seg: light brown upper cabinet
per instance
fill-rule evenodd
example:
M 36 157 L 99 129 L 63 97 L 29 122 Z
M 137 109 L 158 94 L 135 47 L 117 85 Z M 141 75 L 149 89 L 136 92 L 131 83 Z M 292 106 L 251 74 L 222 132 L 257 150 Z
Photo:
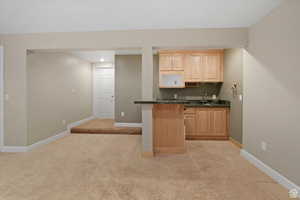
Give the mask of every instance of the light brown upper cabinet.
M 185 82 L 223 82 L 223 51 L 221 50 L 213 50 L 209 51 L 200 51 L 191 53 L 187 53 L 186 57 L 185 58 Z
M 183 71 L 184 69 L 184 55 L 182 54 L 173 54 L 172 59 L 173 57 L 172 70 L 178 71 L 176 70 Z
M 175 53 L 160 53 L 159 56 L 159 70 L 162 71 L 183 71 L 184 69 L 184 56 L 183 54 Z
M 193 51 L 184 50 L 180 51 L 159 51 L 159 68 L 160 74 L 167 72 L 165 71 L 176 73 L 178 72 L 179 74 L 184 73 L 184 82 L 223 82 L 223 50 L 213 50 Z M 170 87 L 168 86 L 162 86 L 164 87 Z
M 171 71 L 172 69 L 172 58 L 173 58 L 171 54 L 160 54 L 159 57 L 159 70 L 162 71 Z
M 185 71 L 184 69 L 185 75 L 185 82 L 200 82 L 203 80 L 203 76 L 204 68 L 202 67 L 203 65 L 203 58 L 199 55 L 196 54 L 186 55 L 185 66 Z
M 204 64 L 203 65 L 204 70 L 203 75 L 204 75 L 203 80 L 205 82 L 223 82 L 223 54 L 219 53 L 215 53 L 213 54 L 207 54 L 203 55 Z
M 159 55 L 159 87 L 162 88 L 183 88 L 185 87 L 184 68 L 184 54 L 173 52 L 169 52 L 163 53 L 165 52 L 160 52 Z

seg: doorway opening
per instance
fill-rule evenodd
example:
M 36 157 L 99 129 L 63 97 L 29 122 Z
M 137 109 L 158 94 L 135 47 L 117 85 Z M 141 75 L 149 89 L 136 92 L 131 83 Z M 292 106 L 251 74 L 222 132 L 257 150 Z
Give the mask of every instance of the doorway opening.
M 114 63 L 112 62 L 108 62 L 104 63 L 98 63 L 93 65 L 93 112 L 95 117 L 99 118 L 110 119 L 114 119 L 115 113 L 115 72 Z
M 139 106 L 134 104 L 133 100 L 140 98 L 141 94 L 140 84 L 141 76 L 141 58 L 140 51 L 126 50 L 122 49 L 108 50 L 89 50 L 72 49 L 68 50 L 28 50 L 27 55 L 27 79 L 28 85 L 27 92 L 29 108 L 28 111 L 29 143 L 34 143 L 42 139 L 49 137 L 55 133 L 64 131 L 67 127 L 73 133 L 84 133 L 141 134 L 141 127 L 130 127 L 130 125 L 140 123 L 141 110 Z

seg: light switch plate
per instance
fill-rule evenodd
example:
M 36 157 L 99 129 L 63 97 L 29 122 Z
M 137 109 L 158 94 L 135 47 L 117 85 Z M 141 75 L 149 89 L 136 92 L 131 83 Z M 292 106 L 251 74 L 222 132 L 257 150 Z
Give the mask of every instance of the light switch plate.
M 263 141 L 261 143 L 261 149 L 264 151 L 268 150 L 267 149 L 267 143 Z
M 8 101 L 9 99 L 9 95 L 7 94 L 5 94 L 5 100 Z

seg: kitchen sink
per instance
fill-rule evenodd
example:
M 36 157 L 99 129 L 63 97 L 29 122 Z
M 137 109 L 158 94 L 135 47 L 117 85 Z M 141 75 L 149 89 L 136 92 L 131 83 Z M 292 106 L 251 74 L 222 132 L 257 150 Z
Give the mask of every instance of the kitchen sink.
M 189 104 L 194 104 L 205 105 L 222 104 L 226 104 L 226 101 L 222 100 L 189 100 Z

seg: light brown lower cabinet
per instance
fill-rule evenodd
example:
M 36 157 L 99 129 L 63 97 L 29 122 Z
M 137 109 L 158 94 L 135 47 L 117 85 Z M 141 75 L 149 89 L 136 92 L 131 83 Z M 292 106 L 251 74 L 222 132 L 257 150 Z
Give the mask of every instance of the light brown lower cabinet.
M 186 139 L 204 139 L 225 140 L 229 139 L 229 108 L 207 108 L 198 107 L 194 108 L 186 108 L 184 112 L 184 121 L 186 133 Z

